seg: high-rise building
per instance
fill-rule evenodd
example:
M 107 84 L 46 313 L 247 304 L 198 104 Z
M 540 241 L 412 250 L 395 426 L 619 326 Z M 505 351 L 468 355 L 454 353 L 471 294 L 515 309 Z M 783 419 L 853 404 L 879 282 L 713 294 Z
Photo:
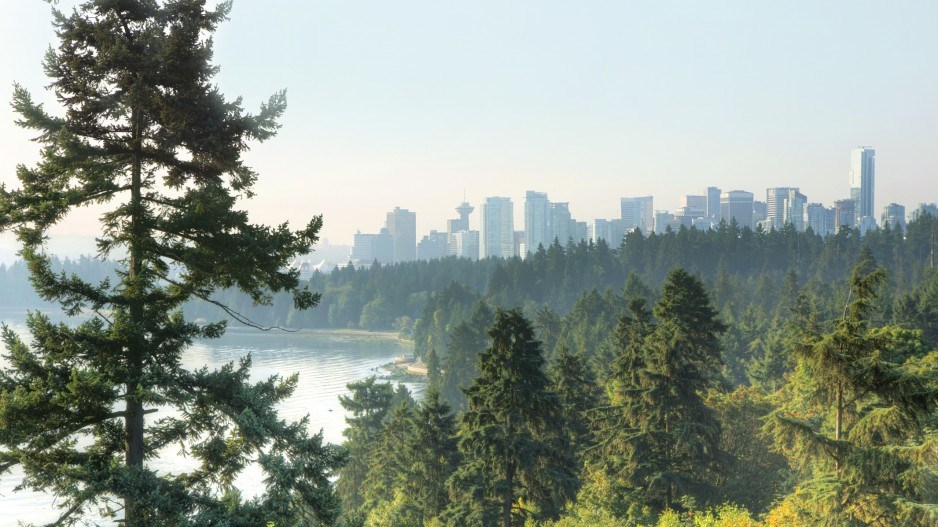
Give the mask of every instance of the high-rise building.
M 721 215 L 721 189 L 716 187 L 708 187 L 706 195 L 707 196 L 706 217 L 718 222 Z
M 804 231 L 804 216 L 807 199 L 797 188 L 781 187 L 767 189 L 766 212 L 766 219 L 769 226 L 778 230 L 788 224 L 792 224 L 797 231 Z
M 851 153 L 850 174 L 850 197 L 855 201 L 855 224 L 859 225 L 861 217 L 874 217 L 875 154 L 875 150 L 870 147 L 863 146 L 852 149 Z
M 681 205 L 674 214 L 675 217 L 681 225 L 688 227 L 692 226 L 695 220 L 707 218 L 707 196 L 701 195 L 686 195 L 682 197 Z
M 455 251 L 453 255 L 459 258 L 467 258 L 471 260 L 478 260 L 480 249 L 480 238 L 479 231 L 471 230 L 462 230 L 454 234 L 455 242 Z
M 482 221 L 480 256 L 482 258 L 495 257 L 512 258 L 515 254 L 513 212 L 513 205 L 511 199 L 507 197 L 488 197 L 482 205 Z
M 825 207 L 822 203 L 811 203 L 806 206 L 805 218 L 806 228 L 809 227 L 817 235 L 824 237 L 835 233 L 835 212 L 834 208 Z
M 922 215 L 927 214 L 935 218 L 938 218 L 938 204 L 934 203 L 920 203 L 919 207 L 912 213 L 912 218 L 916 219 Z
M 449 253 L 449 237 L 448 233 L 431 230 L 429 234 L 425 235 L 417 245 L 417 260 L 426 261 L 445 258 Z
M 834 201 L 835 219 L 835 228 L 837 232 L 843 227 L 847 227 L 852 228 L 857 226 L 856 205 L 856 200 L 852 199 L 845 199 Z
M 416 213 L 396 206 L 393 211 L 387 213 L 386 227 L 394 240 L 394 262 L 406 262 L 415 260 L 416 256 Z
M 352 249 L 351 258 L 354 265 L 361 267 L 366 267 L 371 265 L 375 262 L 382 264 L 389 264 L 394 263 L 394 240 L 387 229 L 383 227 L 378 234 L 364 234 L 358 231 L 354 236 L 354 244 Z
M 669 228 L 675 232 L 681 227 L 681 220 L 679 219 L 673 214 L 665 210 L 660 210 L 655 212 L 654 232 L 658 235 L 665 234 Z
M 740 229 L 748 226 L 751 230 L 754 226 L 754 193 L 738 190 L 721 193 L 720 201 L 720 220 L 730 223 L 734 218 Z
M 568 203 L 550 203 L 550 225 L 551 227 L 550 244 L 556 239 L 560 245 L 565 247 L 570 239 L 575 237 L 575 222 L 572 218 Z
M 625 221 L 618 219 L 609 220 L 603 219 L 595 219 L 592 227 L 591 238 L 594 243 L 598 243 L 601 239 L 610 247 L 615 248 L 619 247 L 626 233 Z
M 547 194 L 528 190 L 525 197 L 525 220 L 524 243 L 526 252 L 534 253 L 542 244 L 546 249 L 551 243 L 550 219 L 551 211 Z
M 620 206 L 621 218 L 627 231 L 631 231 L 638 228 L 646 235 L 654 231 L 654 219 L 653 196 L 645 196 L 641 197 L 624 197 L 620 199 Z
M 899 228 L 905 231 L 906 225 L 906 211 L 904 206 L 896 203 L 891 203 L 884 208 L 881 218 L 881 222 L 884 226 L 888 224 L 892 229 Z

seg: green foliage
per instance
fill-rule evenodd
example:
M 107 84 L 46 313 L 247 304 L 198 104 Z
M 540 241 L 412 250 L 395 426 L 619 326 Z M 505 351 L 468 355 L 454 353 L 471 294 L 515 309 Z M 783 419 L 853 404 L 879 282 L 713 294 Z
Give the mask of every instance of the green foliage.
M 365 497 L 361 490 L 369 472 L 369 455 L 374 449 L 395 396 L 391 383 L 378 383 L 374 375 L 365 380 L 346 385 L 352 396 L 340 396 L 340 403 L 347 412 L 351 413 L 351 417 L 346 417 L 347 428 L 342 433 L 347 438 L 343 446 L 349 456 L 349 462 L 338 471 L 339 478 L 336 484 L 336 490 L 341 498 L 345 511 L 354 512 L 364 504 Z
M 929 377 L 916 374 L 916 362 L 910 358 L 924 348 L 914 341 L 916 335 L 897 328 L 871 328 L 869 323 L 885 273 L 867 253 L 852 274 L 848 301 L 831 331 L 822 331 L 817 324 L 804 323 L 802 344 L 795 348 L 799 366 L 782 393 L 790 400 L 772 413 L 764 428 L 779 448 L 804 475 L 797 490 L 804 496 L 805 514 L 821 519 L 824 525 L 932 525 L 937 518 L 934 497 L 936 439 L 932 428 L 924 426 L 933 420 L 938 394 Z
M 250 357 L 215 371 L 182 369 L 181 354 L 194 340 L 221 336 L 226 322 L 200 325 L 185 321 L 179 310 L 194 298 L 220 307 L 225 317 L 250 325 L 249 317 L 217 299 L 215 292 L 235 289 L 256 308 L 272 308 L 277 294 L 299 311 L 314 306 L 320 297 L 299 285 L 298 274 L 287 265 L 317 241 L 321 216 L 297 230 L 252 224 L 236 203 L 250 197 L 257 175 L 240 157 L 250 142 L 272 138 L 285 107 L 285 93 L 274 94 L 255 114 L 244 113 L 239 100 L 227 102 L 213 82 L 211 35 L 228 14 L 229 3 L 207 11 L 202 1 L 90 0 L 67 13 L 53 11 L 58 44 L 43 60 L 62 116 L 47 112 L 21 85 L 14 88 L 12 104 L 20 126 L 33 132 L 42 147 L 36 167 L 18 166 L 19 189 L 0 188 L 0 230 L 15 230 L 36 291 L 43 300 L 60 304 L 68 315 L 87 314 L 93 318 L 77 326 L 55 325 L 42 315 L 29 316 L 32 344 L 27 345 L 6 329 L 2 335 L 11 366 L 0 374 L 0 473 L 18 464 L 24 472 L 23 487 L 55 495 L 63 513 L 56 525 L 74 525 L 98 510 L 108 517 L 122 516 L 125 525 L 292 524 L 300 518 L 330 524 L 339 510 L 329 476 L 344 461 L 340 452 L 308 433 L 306 420 L 286 424 L 273 409 L 294 391 L 296 376 L 249 383 Z M 113 272 L 98 281 L 58 272 L 43 247 L 47 232 L 78 206 L 101 205 L 98 257 L 126 253 Z M 163 476 L 144 463 L 169 445 L 181 445 L 197 463 L 191 471 Z M 237 472 L 254 461 L 264 470 L 265 493 L 247 502 L 228 490 Z
M 720 366 L 719 334 L 727 328 L 718 318 L 701 283 L 681 269 L 670 274 L 653 312 L 656 320 L 653 324 L 641 298 L 630 303 L 630 314 L 620 321 L 618 335 L 621 352 L 615 363 L 610 383 L 611 405 L 600 413 L 597 434 L 599 445 L 597 462 L 631 502 L 649 505 L 660 510 L 675 506 L 677 497 L 687 495 L 706 499 L 712 495 L 711 473 L 718 469 L 720 425 L 712 410 L 705 405 L 701 395 L 708 389 L 718 386 Z
M 523 523 L 526 517 L 549 519 L 555 518 L 575 492 L 573 461 L 566 456 L 562 409 L 556 395 L 549 390 L 549 381 L 543 370 L 544 359 L 530 323 L 517 311 L 498 311 L 490 332 L 491 344 L 480 356 L 480 374 L 466 391 L 468 409 L 462 418 L 459 447 L 466 459 L 449 482 L 453 498 L 446 513 L 447 521 L 457 525 L 493 525 L 498 523 L 506 527 Z

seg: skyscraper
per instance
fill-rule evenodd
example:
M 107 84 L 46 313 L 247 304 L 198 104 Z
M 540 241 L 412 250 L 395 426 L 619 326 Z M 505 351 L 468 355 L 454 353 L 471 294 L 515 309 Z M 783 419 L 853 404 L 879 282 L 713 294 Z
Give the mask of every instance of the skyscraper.
M 550 203 L 546 193 L 531 191 L 527 191 L 525 198 L 525 224 L 524 239 L 525 251 L 531 253 L 535 253 L 542 244 L 546 248 L 551 244 L 550 223 Z
M 842 226 L 852 228 L 858 224 L 855 206 L 856 208 L 856 200 L 852 199 L 845 199 L 834 201 L 835 217 L 835 228 L 838 233 Z
M 881 218 L 881 222 L 885 227 L 888 223 L 892 229 L 899 228 L 905 230 L 906 226 L 906 210 L 904 206 L 896 203 L 891 203 L 884 208 Z
M 644 196 L 642 197 L 624 197 L 620 199 L 620 205 L 621 219 L 627 231 L 631 231 L 637 228 L 647 235 L 654 231 L 654 219 L 653 196 Z
M 835 233 L 835 212 L 833 208 L 829 208 L 820 203 L 811 203 L 806 206 L 806 227 L 810 227 L 815 234 L 824 237 Z
M 416 259 L 416 213 L 396 206 L 393 211 L 387 213 L 387 218 L 386 223 L 388 231 L 394 239 L 394 262 L 408 262 Z
M 850 176 L 850 197 L 855 201 L 855 219 L 854 224 L 859 224 L 862 217 L 874 217 L 875 156 L 875 150 L 870 147 L 862 146 L 852 149 L 851 153 Z
M 754 193 L 738 190 L 721 193 L 720 201 L 720 219 L 730 223 L 734 217 L 740 229 L 748 226 L 751 230 L 754 226 Z
M 509 197 L 488 197 L 482 205 L 482 224 L 480 258 L 496 257 L 511 258 L 515 253 L 514 244 L 513 204 Z
M 707 196 L 706 217 L 718 222 L 721 214 L 721 189 L 717 187 L 708 187 L 706 195 Z
M 552 244 L 554 240 L 558 241 L 560 245 L 565 247 L 569 240 L 573 238 L 575 243 L 579 241 L 575 237 L 575 222 L 572 218 L 569 208 L 569 204 L 565 202 L 563 203 L 550 203 L 550 243 Z
M 799 192 L 798 188 L 781 187 L 767 189 L 766 218 L 770 226 L 778 230 L 790 223 L 799 231 L 804 231 L 805 227 L 804 222 L 805 207 L 807 200 L 805 196 Z

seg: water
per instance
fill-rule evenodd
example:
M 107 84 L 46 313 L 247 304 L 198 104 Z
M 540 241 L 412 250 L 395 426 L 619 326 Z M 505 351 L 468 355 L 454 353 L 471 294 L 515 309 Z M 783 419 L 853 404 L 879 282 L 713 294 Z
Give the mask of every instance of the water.
M 216 341 L 196 343 L 184 354 L 183 363 L 186 368 L 193 369 L 205 366 L 216 368 L 251 353 L 253 364 L 251 370 L 252 380 L 260 380 L 276 374 L 284 376 L 299 372 L 299 384 L 293 396 L 278 407 L 280 417 L 292 421 L 308 414 L 311 433 L 322 430 L 325 440 L 331 443 L 341 443 L 345 414 L 338 401 L 338 396 L 347 393 L 346 384 L 376 374 L 380 376 L 387 373 L 381 367 L 400 355 L 413 352 L 411 346 L 373 335 L 342 332 L 267 333 L 250 330 L 230 330 L 224 337 Z M 43 523 L 54 521 L 58 517 L 51 496 L 26 491 L 13 492 L 13 488 L 20 480 L 18 472 L 0 477 L 0 527 L 15 527 L 17 521 Z M 174 472 L 185 468 L 189 461 L 173 449 L 163 454 L 150 465 L 161 472 Z M 239 479 L 237 484 L 247 496 L 260 492 L 259 472 L 248 469 Z M 24 313 L 0 312 L 0 319 L 25 336 Z M 422 384 L 406 384 L 417 397 L 423 389 Z M 6 362 L 0 358 L 0 366 L 6 366 Z M 160 411 L 154 416 L 167 415 Z

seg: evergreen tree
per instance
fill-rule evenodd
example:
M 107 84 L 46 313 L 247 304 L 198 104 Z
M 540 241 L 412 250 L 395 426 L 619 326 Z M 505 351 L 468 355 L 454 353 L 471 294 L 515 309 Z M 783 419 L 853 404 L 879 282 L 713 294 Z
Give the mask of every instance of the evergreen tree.
M 600 393 L 593 370 L 582 353 L 572 354 L 562 343 L 558 348 L 557 356 L 549 369 L 549 375 L 555 392 L 563 410 L 565 428 L 563 432 L 569 439 L 569 446 L 578 468 L 582 468 L 585 454 L 595 444 L 589 418 L 591 413 L 600 405 Z
M 938 518 L 933 482 L 937 475 L 933 462 L 938 441 L 933 428 L 938 391 L 929 381 L 933 376 L 915 371 L 915 351 L 924 348 L 920 344 L 910 345 L 905 331 L 870 327 L 869 321 L 876 305 L 877 293 L 884 281 L 886 271 L 876 266 L 868 249 L 851 276 L 849 298 L 832 331 L 825 331 L 805 317 L 801 342 L 793 348 L 799 364 L 782 394 L 788 401 L 772 413 L 764 428 L 779 448 L 802 473 L 804 479 L 797 490 L 804 504 L 804 514 L 821 525 L 853 526 L 870 525 L 933 525 Z
M 448 503 L 447 482 L 458 466 L 461 458 L 457 444 L 455 419 L 449 407 L 441 398 L 438 390 L 431 388 L 412 417 L 411 432 L 406 443 L 407 447 L 413 454 L 413 462 L 408 476 L 410 494 L 422 521 L 421 525 L 440 515 Z
M 441 381 L 442 377 L 440 360 L 435 348 L 431 347 L 427 354 L 426 360 L 427 374 L 427 383 L 429 388 L 434 388 L 439 389 L 441 385 Z
M 441 382 L 441 397 L 457 412 L 464 412 L 467 407 L 464 391 L 478 375 L 478 355 L 486 346 L 487 339 L 486 330 L 491 325 L 494 314 L 487 304 L 479 302 L 469 321 L 461 323 L 455 327 L 450 336 Z
M 53 11 L 59 46 L 46 54 L 44 65 L 63 115 L 47 112 L 22 86 L 15 86 L 12 103 L 20 126 L 35 132 L 43 150 L 36 167 L 18 166 L 19 189 L 0 188 L 0 229 L 16 231 L 36 289 L 43 299 L 60 303 L 68 314 L 88 313 L 94 317 L 75 327 L 54 324 L 38 313 L 28 318 L 33 344 L 27 346 L 8 330 L 3 333 L 11 366 L 0 375 L 0 472 L 18 463 L 24 472 L 23 487 L 53 494 L 64 511 L 56 525 L 73 525 L 97 510 L 123 517 L 124 526 L 292 523 L 303 512 L 326 524 L 336 517 L 338 505 L 328 477 L 342 461 L 340 453 L 307 432 L 306 421 L 290 424 L 278 419 L 274 408 L 296 388 L 296 376 L 249 384 L 249 357 L 216 371 L 183 369 L 180 355 L 193 340 L 221 336 L 225 322 L 201 325 L 186 321 L 179 310 L 194 297 L 221 306 L 230 318 L 249 324 L 245 317 L 212 297 L 218 289 L 239 288 L 256 304 L 270 305 L 276 292 L 292 293 L 295 308 L 313 307 L 319 296 L 298 288 L 298 274 L 287 265 L 316 241 L 321 217 L 298 230 L 252 224 L 236 202 L 250 197 L 257 174 L 242 162 L 248 141 L 272 138 L 285 107 L 285 93 L 276 94 L 255 114 L 244 114 L 239 101 L 227 102 L 213 82 L 211 34 L 227 15 L 230 3 L 206 11 L 203 0 L 87 0 L 69 14 Z M 108 207 L 101 217 L 99 257 L 123 253 L 116 279 L 95 283 L 53 272 L 51 259 L 43 252 L 46 233 L 76 207 L 88 205 Z M 245 503 L 226 492 L 237 473 L 254 459 L 265 472 L 266 493 Z M 182 474 L 159 475 L 149 463 L 163 447 L 182 444 L 198 466 Z M 163 415 L 163 408 L 181 410 Z
M 367 474 L 361 486 L 360 492 L 363 498 L 363 510 L 370 510 L 382 502 L 388 502 L 394 500 L 397 489 L 402 489 L 411 482 L 410 473 L 415 460 L 414 451 L 406 446 L 412 433 L 412 423 L 415 412 L 413 406 L 405 400 L 400 400 L 388 413 L 387 419 L 375 436 L 373 446 L 365 453 L 368 467 Z
M 702 395 L 708 388 L 718 386 L 721 364 L 718 335 L 727 328 L 719 319 L 701 282 L 679 268 L 670 274 L 662 290 L 662 296 L 653 311 L 657 324 L 649 326 L 647 313 L 642 312 L 640 299 L 631 306 L 634 318 L 621 325 L 625 341 L 613 382 L 612 416 L 599 433 L 603 448 L 614 454 L 606 463 L 606 469 L 614 480 L 626 490 L 635 502 L 651 505 L 659 510 L 674 507 L 682 495 L 706 500 L 711 494 L 709 473 L 718 466 L 720 426 L 712 410 L 705 405 Z
M 369 453 L 373 451 L 378 435 L 383 428 L 385 419 L 395 398 L 395 393 L 390 383 L 378 383 L 376 377 L 372 376 L 364 380 L 346 385 L 352 396 L 340 396 L 340 404 L 352 417 L 346 417 L 347 428 L 343 431 L 346 441 L 343 445 L 349 456 L 348 464 L 340 469 L 336 489 L 343 502 L 344 509 L 349 512 L 357 511 L 364 503 L 362 488 L 369 471 L 368 465 Z
M 451 490 L 455 495 L 448 513 L 450 523 L 458 525 L 489 526 L 498 523 L 506 527 L 523 524 L 526 517 L 555 518 L 576 489 L 572 460 L 564 455 L 562 408 L 555 394 L 549 390 L 549 381 L 543 370 L 543 356 L 530 324 L 518 310 L 506 311 L 498 310 L 494 324 L 489 332 L 492 343 L 480 356 L 480 375 L 466 391 L 468 409 L 462 420 L 459 446 L 466 460 L 451 480 Z

